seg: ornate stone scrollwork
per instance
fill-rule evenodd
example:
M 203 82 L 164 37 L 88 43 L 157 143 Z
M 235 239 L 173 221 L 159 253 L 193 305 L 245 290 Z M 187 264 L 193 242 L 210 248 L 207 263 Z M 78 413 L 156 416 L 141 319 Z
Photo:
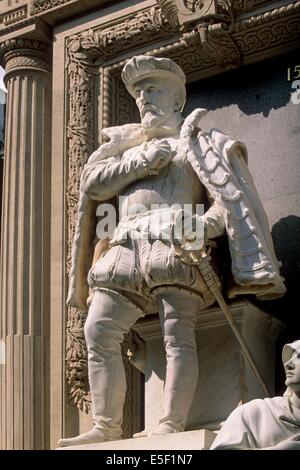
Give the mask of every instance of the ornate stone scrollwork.
M 69 395 L 70 397 L 78 408 L 86 413 L 89 413 L 91 399 L 90 399 L 87 369 L 87 354 L 84 336 L 84 325 L 86 318 L 86 314 L 70 308 L 67 323 L 67 342 L 66 347 L 67 351 L 66 358 L 66 376 L 69 387 Z
M 174 0 L 172 2 L 175 6 L 177 11 L 178 19 L 180 25 L 184 25 L 193 22 L 199 21 L 211 16 L 215 15 L 217 11 L 217 0 Z M 165 2 L 162 0 L 161 4 L 162 3 L 172 3 L 169 1 Z
M 232 35 L 235 25 L 235 19 L 232 7 L 231 1 L 227 0 L 217 0 L 214 4 L 214 11 L 201 17 L 195 25 L 193 22 L 192 27 L 186 27 L 186 30 L 183 34 L 183 40 L 189 45 L 198 41 L 201 48 L 202 55 L 207 57 L 209 61 L 224 68 L 228 68 L 237 67 L 240 63 L 241 58 L 239 50 Z
M 196 45 L 201 48 L 201 54 L 208 61 L 225 68 L 235 67 L 239 65 L 240 61 L 240 54 L 236 44 L 232 36 L 235 24 L 235 19 L 231 0 L 206 0 L 202 1 L 194 0 L 156 0 L 161 7 L 162 12 L 169 22 L 179 27 L 182 34 L 182 38 L 188 49 Z
M 69 2 L 71 0 L 32 0 L 31 10 L 31 14 L 33 15 L 49 9 L 62 4 Z
M 175 30 L 180 28 L 179 27 L 178 12 L 177 6 L 174 0 L 156 0 L 156 1 L 159 6 L 161 10 L 162 15 L 166 18 L 169 23 Z
M 6 60 L 6 74 L 12 70 L 18 68 L 25 69 L 29 69 L 29 68 L 37 70 L 50 71 L 51 69 L 50 62 L 43 60 L 43 58 L 35 56 L 29 57 L 20 52 L 14 52 L 7 55 Z
M 24 50 L 22 49 L 30 50 L 38 52 L 47 53 L 51 50 L 48 44 L 40 41 L 27 38 L 17 38 L 15 39 L 9 39 L 4 41 L 0 43 L 0 57 L 6 56 L 5 54 L 14 50 Z
M 70 38 L 69 47 L 70 52 L 75 57 L 82 53 L 87 53 L 92 58 L 97 58 L 98 62 L 106 60 L 127 49 L 151 43 L 155 40 L 163 39 L 174 34 L 174 25 L 171 25 L 158 8 L 153 8 L 137 14 L 120 24 L 103 29 L 88 30 L 79 35 Z
M 232 0 L 232 7 L 234 12 L 241 13 L 247 11 L 253 10 L 267 3 L 272 3 L 272 0 Z
M 50 51 L 50 46 L 46 43 L 25 38 L 19 38 L 3 41 L 0 45 L 0 59 L 5 68 L 6 76 L 15 69 L 31 69 L 35 71 L 49 72 L 51 70 Z
M 80 177 L 83 166 L 94 149 L 94 87 L 95 71 L 89 57 L 77 48 L 76 41 L 70 39 L 67 46 L 67 55 L 68 99 L 69 106 L 68 111 L 67 138 L 68 144 L 67 210 L 67 225 L 68 229 L 67 246 L 67 268 L 69 272 L 71 262 L 71 251 L 77 217 L 77 212 L 79 196 Z M 87 368 L 87 356 L 83 330 L 86 314 L 70 307 L 68 311 L 66 353 L 66 376 L 70 388 L 69 392 L 71 398 L 80 410 L 88 413 L 90 406 L 90 401 Z
M 294 3 L 277 9 L 270 12 L 266 12 L 256 16 L 255 18 L 249 18 L 237 23 L 235 36 L 237 45 L 244 55 L 248 56 L 278 45 L 285 42 L 299 42 L 300 38 L 300 0 Z M 255 29 L 252 28 L 255 20 Z
M 170 21 L 172 16 L 176 17 L 178 23 L 182 24 L 199 20 L 209 16 L 213 16 L 216 15 L 220 5 L 220 0 L 156 0 L 166 18 Z M 233 11 L 237 13 L 253 10 L 267 3 L 271 3 L 273 0 L 231 0 L 230 3 Z

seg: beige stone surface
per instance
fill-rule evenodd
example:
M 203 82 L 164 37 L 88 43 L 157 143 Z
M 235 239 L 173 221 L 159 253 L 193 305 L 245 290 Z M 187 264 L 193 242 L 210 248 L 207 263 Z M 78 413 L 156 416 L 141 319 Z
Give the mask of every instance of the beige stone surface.
M 265 396 L 261 388 L 247 362 L 243 357 L 237 342 L 230 329 L 221 310 L 217 307 L 212 307 L 198 314 L 196 328 L 197 351 L 199 364 L 199 378 L 194 398 L 187 422 L 187 428 L 202 428 L 217 429 L 235 407 L 254 398 Z M 231 303 L 231 310 L 235 320 L 246 341 L 271 392 L 274 392 L 274 371 L 273 366 L 275 359 L 275 344 L 277 337 L 283 326 L 282 324 L 249 302 L 245 301 Z M 162 413 L 164 380 L 165 376 L 165 356 L 158 318 L 146 318 L 138 322 L 134 328 L 145 343 L 146 366 L 145 371 L 145 429 L 152 429 Z
M 97 444 L 92 444 L 62 448 L 58 448 L 55 450 L 99 450 L 97 451 L 106 450 L 206 450 L 210 448 L 216 436 L 216 434 L 208 430 L 204 429 L 202 430 L 190 431 L 171 434 L 163 436 L 156 436 L 135 438 L 108 442 Z

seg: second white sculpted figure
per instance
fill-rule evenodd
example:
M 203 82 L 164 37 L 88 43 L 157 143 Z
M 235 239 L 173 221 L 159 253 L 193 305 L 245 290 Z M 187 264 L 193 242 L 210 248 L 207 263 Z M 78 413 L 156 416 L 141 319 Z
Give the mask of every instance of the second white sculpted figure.
M 206 241 L 227 233 L 232 262 L 231 270 L 234 281 L 228 293 L 230 297 L 243 293 L 252 293 L 262 298 L 272 298 L 283 295 L 285 289 L 279 273 L 267 220 L 247 166 L 247 153 L 244 144 L 231 139 L 218 130 L 202 132 L 198 124 L 206 110 L 196 110 L 184 120 L 181 111 L 186 100 L 185 75 L 180 67 L 170 59 L 147 56 L 136 56 L 129 60 L 122 71 L 122 78 L 130 94 L 134 97 L 140 113 L 141 124 L 131 124 L 104 130 L 110 141 L 99 148 L 90 158 L 82 172 L 79 214 L 73 250 L 73 265 L 70 277 L 69 304 L 85 310 L 90 289 L 92 293 L 85 329 L 94 425 L 92 430 L 77 437 L 59 440 L 59 445 L 66 446 L 120 439 L 126 384 L 120 346 L 124 336 L 135 322 L 148 311 L 159 312 L 166 353 L 167 364 L 164 391 L 163 414 L 156 428 L 148 433 L 156 435 L 183 431 L 198 380 L 198 367 L 195 337 L 195 319 L 198 312 L 215 301 L 197 267 L 183 263 L 176 253 L 171 233 L 177 216 L 184 214 L 177 206 L 203 204 L 209 209 L 202 215 L 192 214 L 199 231 L 195 240 L 203 244 L 203 227 Z M 100 258 L 92 265 L 95 233 L 93 201 L 101 202 L 119 198 L 119 222 L 110 241 L 101 252 Z M 189 241 L 189 232 L 180 241 L 187 248 Z M 152 223 L 167 216 L 167 223 Z
M 285 369 L 287 390 L 284 395 L 271 398 L 259 399 L 253 400 L 235 409 L 229 416 L 219 432 L 210 450 L 300 450 L 300 340 L 284 345 L 282 353 L 282 361 Z

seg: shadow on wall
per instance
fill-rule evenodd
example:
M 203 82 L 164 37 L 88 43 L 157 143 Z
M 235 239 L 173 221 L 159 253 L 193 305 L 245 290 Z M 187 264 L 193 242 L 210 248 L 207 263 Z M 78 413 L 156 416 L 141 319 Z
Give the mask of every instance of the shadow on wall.
M 283 107 L 290 101 L 291 91 L 291 82 L 287 81 L 287 70 L 290 65 L 297 62 L 295 55 L 288 55 L 283 57 L 279 57 L 265 62 L 246 66 L 238 70 L 233 70 L 222 75 L 211 78 L 192 84 L 188 85 L 188 95 L 194 95 L 198 96 L 200 106 L 211 110 L 215 110 L 232 105 L 237 105 L 240 110 L 246 115 L 261 114 L 265 117 L 269 116 L 271 110 Z M 188 115 L 192 110 L 194 103 L 188 103 L 184 114 Z
M 300 269 L 300 217 L 291 215 L 279 220 L 273 227 L 271 232 L 273 238 L 275 251 L 277 258 L 281 263 L 280 273 L 285 279 L 285 284 L 287 288 L 287 292 L 284 297 L 275 301 L 265 302 L 259 302 L 260 306 L 268 312 L 268 311 L 281 320 L 287 326 L 280 335 L 277 342 L 277 358 L 276 362 L 280 367 L 276 367 L 276 388 L 277 394 L 281 394 L 285 391 L 284 382 L 284 374 L 283 367 L 281 367 L 281 351 L 285 343 L 300 339 L 300 310 L 299 306 L 300 298 L 299 291 Z
M 283 298 L 274 302 L 272 309 L 275 315 L 287 324 L 288 335 L 287 340 L 294 340 L 300 338 L 300 326 L 299 303 L 300 298 L 299 293 L 300 265 L 300 217 L 293 215 L 281 219 L 273 225 L 272 234 L 276 256 L 281 263 L 280 273 L 285 279 L 285 284 L 287 288 L 287 293 Z
M 289 291 L 292 290 L 299 290 L 300 266 L 300 217 L 293 215 L 288 216 L 288 217 L 280 219 L 272 228 L 272 235 L 274 243 L 276 255 L 282 264 L 281 273 L 286 279 L 286 285 Z

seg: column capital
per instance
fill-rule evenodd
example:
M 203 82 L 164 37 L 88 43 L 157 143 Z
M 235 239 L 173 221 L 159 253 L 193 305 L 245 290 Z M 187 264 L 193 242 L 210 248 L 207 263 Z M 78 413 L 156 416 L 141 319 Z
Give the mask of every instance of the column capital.
M 28 38 L 17 38 L 13 39 L 4 40 L 0 45 L 0 59 L 4 66 L 6 74 L 4 79 L 7 80 L 11 74 L 11 73 L 24 70 L 28 70 L 44 72 L 51 72 L 51 46 L 44 42 Z

